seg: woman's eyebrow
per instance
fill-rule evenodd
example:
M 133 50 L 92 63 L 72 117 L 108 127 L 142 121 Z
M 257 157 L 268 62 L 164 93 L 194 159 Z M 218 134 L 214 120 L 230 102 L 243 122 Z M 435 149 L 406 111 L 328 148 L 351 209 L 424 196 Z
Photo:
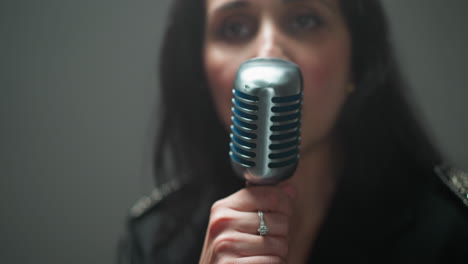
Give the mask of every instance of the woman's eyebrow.
M 215 11 L 223 11 L 237 9 L 241 9 L 247 7 L 251 4 L 250 1 L 246 0 L 233 0 L 235 1 L 230 1 L 215 8 Z M 314 1 L 312 2 L 317 2 L 330 9 L 333 11 L 337 11 L 337 7 L 335 3 L 333 1 L 327 0 L 280 0 L 284 3 L 305 2 Z
M 331 10 L 332 11 L 338 11 L 338 6 L 337 6 L 335 1 L 329 0 L 283 0 L 281 1 L 285 3 L 304 2 L 316 2 Z
M 248 1 L 244 0 L 233 0 L 235 1 L 230 1 L 217 7 L 216 7 L 214 11 L 224 11 L 228 10 L 244 8 L 250 5 L 250 4 Z

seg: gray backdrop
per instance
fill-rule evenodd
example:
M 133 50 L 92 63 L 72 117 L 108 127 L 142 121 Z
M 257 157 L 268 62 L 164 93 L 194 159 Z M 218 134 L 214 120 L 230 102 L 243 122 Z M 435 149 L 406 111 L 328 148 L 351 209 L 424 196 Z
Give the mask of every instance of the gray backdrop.
M 113 263 L 116 243 L 123 228 L 123 220 L 127 209 L 138 197 L 151 189 L 151 144 L 157 118 L 154 108 L 157 96 L 155 65 L 169 0 L 140 0 L 136 1 L 108 0 L 41 0 L 3 0 L 0 4 L 0 119 L 1 123 L 0 150 L 0 263 Z M 468 44 L 464 14 L 468 6 L 468 2 L 463 0 L 442 1 L 438 0 L 398 1 L 386 0 L 401 61 L 427 124 L 449 158 L 460 167 L 468 170 L 468 128 L 465 104 L 468 93 L 467 50 Z

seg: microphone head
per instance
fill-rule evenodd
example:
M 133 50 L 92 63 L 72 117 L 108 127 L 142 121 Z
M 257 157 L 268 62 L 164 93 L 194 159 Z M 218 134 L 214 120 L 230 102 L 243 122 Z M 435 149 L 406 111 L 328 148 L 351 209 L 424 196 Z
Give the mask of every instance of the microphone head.
M 273 184 L 291 177 L 295 170 L 299 159 L 300 132 L 303 88 L 302 76 L 299 67 L 292 62 L 276 58 L 255 58 L 242 63 L 235 78 L 232 103 L 230 155 L 232 166 L 237 175 L 254 184 Z

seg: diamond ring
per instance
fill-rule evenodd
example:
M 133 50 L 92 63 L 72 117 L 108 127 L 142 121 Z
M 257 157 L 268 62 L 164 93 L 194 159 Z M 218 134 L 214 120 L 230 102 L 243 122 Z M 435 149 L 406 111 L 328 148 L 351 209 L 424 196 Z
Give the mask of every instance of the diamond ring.
M 258 231 L 259 235 L 263 236 L 267 234 L 268 233 L 268 229 L 266 225 L 265 224 L 263 216 L 263 212 L 262 211 L 258 211 L 258 215 L 260 219 L 260 228 L 259 226 Z

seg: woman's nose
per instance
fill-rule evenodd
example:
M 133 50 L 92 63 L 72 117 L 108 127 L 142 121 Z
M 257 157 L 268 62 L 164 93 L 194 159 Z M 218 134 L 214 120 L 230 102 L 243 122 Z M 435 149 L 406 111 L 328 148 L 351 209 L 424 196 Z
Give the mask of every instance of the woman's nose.
M 281 31 L 278 30 L 273 24 L 269 23 L 265 23 L 260 29 L 257 41 L 257 52 L 256 57 L 272 57 L 290 60 L 287 48 L 288 41 L 287 40 Z

